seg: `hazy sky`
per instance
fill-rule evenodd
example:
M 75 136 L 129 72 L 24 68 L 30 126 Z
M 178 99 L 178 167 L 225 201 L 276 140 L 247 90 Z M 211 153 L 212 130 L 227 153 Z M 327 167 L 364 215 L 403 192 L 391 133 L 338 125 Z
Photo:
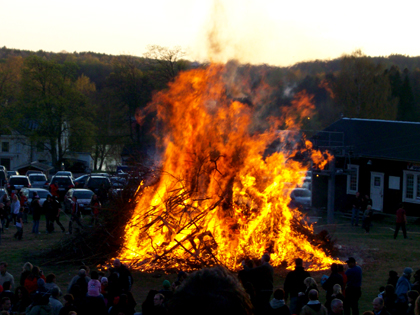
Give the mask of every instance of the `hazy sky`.
M 288 65 L 301 61 L 317 59 L 331 59 L 359 48 L 369 55 L 403 54 L 413 56 L 420 56 L 420 47 L 418 18 L 420 1 L 406 0 L 385 2 L 374 0 L 338 1 L 320 0 L 316 1 L 250 0 L 221 0 L 215 4 L 214 0 L 166 0 L 134 1 L 122 0 L 118 1 L 78 0 L 69 1 L 53 0 L 0 0 L 0 47 L 59 52 L 63 50 L 70 52 L 92 51 L 100 53 L 143 55 L 147 45 L 180 46 L 187 50 L 191 59 L 200 60 L 208 59 L 221 60 L 237 58 L 244 62 Z M 221 49 L 216 56 L 208 48 L 208 32 L 211 28 L 214 32 L 213 41 L 217 41 Z

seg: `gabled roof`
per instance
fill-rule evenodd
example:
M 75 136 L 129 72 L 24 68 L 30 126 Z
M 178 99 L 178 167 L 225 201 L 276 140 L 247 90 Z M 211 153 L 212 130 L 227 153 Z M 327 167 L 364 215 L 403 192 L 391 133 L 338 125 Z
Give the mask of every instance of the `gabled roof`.
M 33 162 L 15 167 L 15 169 L 31 168 L 37 169 L 42 171 L 45 172 L 51 171 L 51 170 L 55 168 L 51 166 L 43 163 L 37 162 L 39 161 L 35 161 Z
M 342 118 L 325 129 L 315 137 L 314 142 L 319 146 L 344 146 L 346 151 L 352 151 L 354 156 L 358 156 L 372 158 L 379 158 L 413 162 L 420 162 L 420 123 L 416 122 L 391 121 L 370 119 Z

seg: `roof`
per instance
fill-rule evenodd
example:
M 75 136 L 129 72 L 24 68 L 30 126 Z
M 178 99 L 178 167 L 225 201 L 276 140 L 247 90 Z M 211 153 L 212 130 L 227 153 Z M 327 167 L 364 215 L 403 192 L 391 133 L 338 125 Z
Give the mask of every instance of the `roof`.
M 51 166 L 46 164 L 36 161 L 34 162 L 33 162 L 16 167 L 16 169 L 21 169 L 26 168 L 37 169 L 42 171 L 47 172 L 55 168 Z
M 414 162 L 420 162 L 420 123 L 416 122 L 392 121 L 368 119 L 348 118 L 342 118 L 325 129 L 314 137 L 314 143 L 320 147 L 340 146 L 345 147 L 347 152 L 352 151 L 354 156 L 373 158 L 378 158 Z

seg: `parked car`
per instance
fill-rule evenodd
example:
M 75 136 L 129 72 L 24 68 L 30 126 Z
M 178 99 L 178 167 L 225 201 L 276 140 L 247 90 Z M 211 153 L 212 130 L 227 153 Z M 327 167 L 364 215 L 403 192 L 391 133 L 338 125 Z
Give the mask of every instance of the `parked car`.
M 94 173 L 90 175 L 95 176 L 100 176 L 111 177 L 111 175 L 107 173 Z
M 48 189 L 49 184 L 47 178 L 45 174 L 31 174 L 28 176 L 31 182 L 33 188 L 41 188 Z
M 90 212 L 90 204 L 92 197 L 94 193 L 91 190 L 87 189 L 79 189 L 71 188 L 66 194 L 64 200 L 65 209 L 66 213 L 70 213 L 72 209 L 73 205 L 73 196 L 76 196 L 77 199 L 80 207 L 80 211 L 83 212 Z
M 25 195 L 28 200 L 28 204 L 30 204 L 31 203 L 33 198 L 34 192 L 36 192 L 40 198 L 40 204 L 43 205 L 48 195 L 52 196 L 50 192 L 48 190 L 41 188 L 22 188 L 20 193 L 24 195 Z
M 7 177 L 9 180 L 10 176 L 15 175 L 20 175 L 18 171 L 7 171 Z
M 109 177 L 105 176 L 99 176 L 93 175 L 89 177 L 85 184 L 85 188 L 92 190 L 97 195 L 100 188 L 102 185 L 102 183 L 107 191 L 112 187 Z
M 29 188 L 31 187 L 31 183 L 28 177 L 29 176 L 19 175 L 13 175 L 15 176 L 11 176 L 7 185 L 7 188 L 9 195 L 13 193 L 18 193 L 21 189 L 25 187 Z
M 301 188 L 305 188 L 309 190 L 312 190 L 312 178 L 308 176 L 303 178 L 303 182 L 301 186 Z
M 127 184 L 127 179 L 123 177 L 119 177 L 113 176 L 114 177 L 110 177 L 111 183 L 113 188 L 124 188 Z
M 25 175 L 28 176 L 32 174 L 43 174 L 43 172 L 39 170 L 28 170 Z
M 296 188 L 291 191 L 290 196 L 294 205 L 298 207 L 299 206 L 304 206 L 302 207 L 307 208 L 311 207 L 311 191 L 305 188 Z
M 53 176 L 68 176 L 72 178 L 73 180 L 74 178 L 72 172 L 68 171 L 59 171 Z
M 74 183 L 71 177 L 67 176 L 63 176 L 55 175 L 51 180 L 50 184 L 50 188 L 52 184 L 57 184 L 58 186 L 59 196 L 59 200 L 63 200 L 64 196 L 67 192 L 69 189 L 74 188 Z
M 0 186 L 2 187 L 7 185 L 8 183 L 8 178 L 7 173 L 5 169 L 0 169 Z
M 84 174 L 86 175 L 83 175 L 75 179 L 74 178 L 74 183 L 76 188 L 83 188 L 87 180 L 90 176 L 89 174 Z

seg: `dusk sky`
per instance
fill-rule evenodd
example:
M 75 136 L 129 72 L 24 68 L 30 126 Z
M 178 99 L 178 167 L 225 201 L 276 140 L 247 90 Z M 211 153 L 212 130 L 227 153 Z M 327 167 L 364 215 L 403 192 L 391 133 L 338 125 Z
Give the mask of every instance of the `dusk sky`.
M 417 37 L 420 1 L 381 2 L 369 0 L 343 1 L 322 0 L 318 1 L 234 0 L 221 0 L 216 11 L 212 0 L 175 0 L 133 1 L 123 0 L 116 2 L 89 0 L 60 1 L 46 0 L 35 1 L 23 0 L 0 0 L 0 47 L 34 50 L 79 52 L 88 51 L 111 54 L 127 54 L 142 56 L 148 45 L 180 46 L 188 52 L 189 59 L 224 61 L 231 58 L 256 64 L 263 63 L 286 66 L 297 62 L 318 59 L 332 59 L 359 49 L 370 56 L 386 56 L 391 54 L 420 55 L 420 42 Z M 217 56 L 209 53 L 207 32 L 214 25 L 218 26 L 220 45 L 224 51 Z

